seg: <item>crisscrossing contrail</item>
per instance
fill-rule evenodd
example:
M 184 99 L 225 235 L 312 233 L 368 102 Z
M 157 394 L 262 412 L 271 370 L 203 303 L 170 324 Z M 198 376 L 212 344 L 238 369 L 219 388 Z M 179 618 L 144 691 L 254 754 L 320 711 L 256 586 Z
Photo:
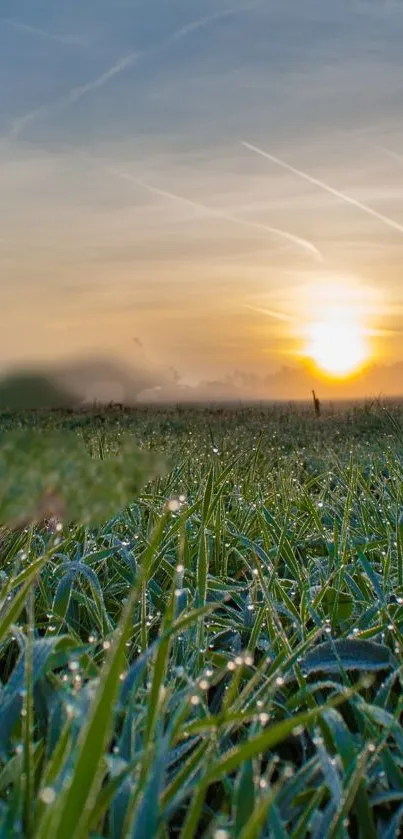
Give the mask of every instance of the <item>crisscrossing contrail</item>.
M 192 33 L 224 18 L 251 10 L 260 4 L 261 0 L 253 0 L 251 2 L 236 6 L 229 9 L 219 11 L 195 20 L 181 27 L 167 36 L 161 43 L 148 49 L 133 51 L 117 59 L 115 63 L 94 79 L 88 81 L 72 89 L 54 103 L 33 109 L 15 120 L 9 135 L 12 139 L 19 137 L 26 127 L 40 117 L 69 104 L 79 101 L 82 97 L 106 84 L 109 80 L 121 73 L 141 60 L 156 55 L 165 47 L 182 40 Z

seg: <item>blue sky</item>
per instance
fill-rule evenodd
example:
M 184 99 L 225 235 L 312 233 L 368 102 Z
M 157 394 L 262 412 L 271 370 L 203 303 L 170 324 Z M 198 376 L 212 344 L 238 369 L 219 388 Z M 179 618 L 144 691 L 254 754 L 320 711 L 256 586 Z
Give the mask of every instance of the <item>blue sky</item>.
M 0 214 L 0 304 L 8 316 L 0 341 L 2 361 L 106 351 L 129 361 L 134 352 L 133 335 L 141 338 L 145 363 L 174 366 L 189 380 L 241 369 L 276 369 L 295 348 L 296 340 L 279 318 L 262 316 L 259 307 L 302 320 L 314 306 L 317 283 L 356 287 L 367 317 L 379 321 L 373 326 L 394 332 L 384 339 L 379 350 L 388 358 L 403 357 L 403 342 L 399 333 L 403 302 L 400 290 L 403 247 L 403 106 L 402 69 L 403 5 L 397 0 L 261 0 L 131 0 L 56 3 L 52 0 L 2 0 L 0 20 L 0 181 L 3 187 Z M 243 140 L 378 213 L 378 217 L 243 146 Z

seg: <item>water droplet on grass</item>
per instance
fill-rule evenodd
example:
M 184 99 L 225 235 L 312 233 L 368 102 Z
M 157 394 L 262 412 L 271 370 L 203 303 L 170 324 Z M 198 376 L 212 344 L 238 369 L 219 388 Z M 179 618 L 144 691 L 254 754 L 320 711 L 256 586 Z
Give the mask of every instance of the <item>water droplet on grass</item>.
M 168 511 L 173 512 L 177 512 L 180 510 L 180 506 L 181 506 L 180 502 L 178 499 L 172 498 L 167 503 L 167 507 Z
M 39 797 L 42 802 L 46 804 L 50 804 L 54 802 L 56 798 L 56 794 L 55 790 L 51 787 L 48 786 L 43 788 L 39 794 Z

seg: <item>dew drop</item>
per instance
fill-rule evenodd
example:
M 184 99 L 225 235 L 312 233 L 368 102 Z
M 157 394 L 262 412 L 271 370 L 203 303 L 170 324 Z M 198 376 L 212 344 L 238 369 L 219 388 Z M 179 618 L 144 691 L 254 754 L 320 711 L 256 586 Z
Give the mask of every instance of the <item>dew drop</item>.
M 51 787 L 48 786 L 43 788 L 41 792 L 39 793 L 39 797 L 42 802 L 46 804 L 50 804 L 54 802 L 56 798 L 56 794 L 55 790 Z

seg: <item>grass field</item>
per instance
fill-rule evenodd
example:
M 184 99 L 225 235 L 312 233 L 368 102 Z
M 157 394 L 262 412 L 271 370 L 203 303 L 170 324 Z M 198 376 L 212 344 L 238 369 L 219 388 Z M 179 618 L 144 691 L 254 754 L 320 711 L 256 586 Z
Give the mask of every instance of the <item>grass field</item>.
M 203 837 L 221 839 L 360 837 L 391 839 L 403 830 L 403 693 L 403 405 L 344 407 L 316 421 L 311 406 L 148 410 L 0 415 L 0 452 L 10 432 L 66 430 L 82 438 L 93 460 L 108 463 L 125 435 L 133 436 L 144 453 L 136 480 L 140 488 L 128 505 L 94 527 L 79 523 L 56 529 L 43 524 L 3 528 L 0 543 L 1 608 L 0 615 L 0 837 L 47 839 L 155 839 Z M 35 493 L 35 475 L 29 474 L 29 452 L 26 483 L 19 461 L 18 485 L 0 457 L 0 516 L 10 500 L 24 512 Z M 100 480 L 113 501 L 119 476 L 116 468 L 79 487 L 79 472 L 62 474 L 74 501 L 88 493 L 88 505 Z M 157 458 L 159 475 L 145 481 Z

